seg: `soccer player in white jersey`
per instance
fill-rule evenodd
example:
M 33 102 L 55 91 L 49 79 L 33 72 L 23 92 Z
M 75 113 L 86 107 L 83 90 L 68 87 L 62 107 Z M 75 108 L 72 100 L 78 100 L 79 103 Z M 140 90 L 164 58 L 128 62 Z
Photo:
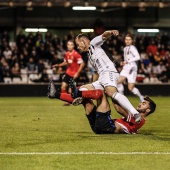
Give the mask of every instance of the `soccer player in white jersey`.
M 137 122 L 141 121 L 141 117 L 139 113 L 132 105 L 126 97 L 118 92 L 117 91 L 117 83 L 119 78 L 119 74 L 116 69 L 114 63 L 109 55 L 105 51 L 102 45 L 103 45 L 104 41 L 111 36 L 116 36 L 120 33 L 116 30 L 110 30 L 106 31 L 102 34 L 96 37 L 90 41 L 89 37 L 85 34 L 80 34 L 76 37 L 75 41 L 77 45 L 78 50 L 81 52 L 88 52 L 88 57 L 91 64 L 95 70 L 94 76 L 92 84 L 87 84 L 80 88 L 83 90 L 87 90 L 98 89 L 105 90 L 106 94 L 114 100 L 118 102 L 123 108 L 129 111 L 134 117 L 136 122 Z M 72 92 L 72 97 L 77 98 L 75 97 L 80 97 L 76 94 L 76 90 Z
M 138 51 L 134 45 L 132 45 L 133 41 L 132 35 L 128 34 L 125 37 L 125 45 L 123 52 L 124 50 L 124 61 L 123 61 L 120 63 L 123 68 L 121 72 L 120 73 L 119 81 L 118 82 L 118 91 L 120 91 L 119 89 L 120 89 L 123 82 L 124 82 L 126 78 L 128 82 L 128 87 L 129 91 L 133 93 L 134 95 L 138 96 L 141 102 L 143 101 L 144 97 L 135 86 L 135 85 L 137 74 L 138 69 L 137 62 L 138 61 L 140 60 L 140 56 L 138 52 Z

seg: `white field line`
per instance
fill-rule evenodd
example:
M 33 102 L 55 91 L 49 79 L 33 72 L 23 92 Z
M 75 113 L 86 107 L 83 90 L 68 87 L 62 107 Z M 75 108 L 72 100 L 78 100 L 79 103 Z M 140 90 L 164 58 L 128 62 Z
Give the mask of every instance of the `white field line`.
M 6 152 L 0 152 L 0 155 L 170 155 L 170 152 L 8 152 L 10 153 Z

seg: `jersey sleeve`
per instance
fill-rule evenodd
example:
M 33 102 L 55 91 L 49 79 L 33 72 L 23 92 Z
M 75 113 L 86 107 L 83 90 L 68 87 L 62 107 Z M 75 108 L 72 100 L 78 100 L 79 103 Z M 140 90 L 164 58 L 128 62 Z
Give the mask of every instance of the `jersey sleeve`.
M 76 56 L 77 64 L 79 64 L 83 63 L 83 60 L 81 55 L 76 51 L 75 52 Z
M 103 44 L 104 40 L 103 41 L 102 35 L 100 35 L 91 40 L 90 45 L 95 46 L 93 47 L 98 46 L 99 46 Z
M 138 51 L 135 46 L 132 46 L 131 50 L 130 51 L 133 56 L 134 57 L 128 60 L 129 63 L 132 62 L 140 60 L 140 56 Z

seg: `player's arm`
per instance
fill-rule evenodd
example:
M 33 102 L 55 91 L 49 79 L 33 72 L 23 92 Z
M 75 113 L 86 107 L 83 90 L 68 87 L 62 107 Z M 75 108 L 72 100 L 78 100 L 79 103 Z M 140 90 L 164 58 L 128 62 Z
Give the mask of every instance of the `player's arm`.
M 117 30 L 107 30 L 109 31 L 105 31 L 102 35 L 102 39 L 105 40 L 112 36 L 112 35 L 116 36 L 119 35 L 119 31 Z
M 78 78 L 85 65 L 84 60 L 83 62 L 82 56 L 78 53 L 76 52 L 75 56 L 77 60 L 77 64 L 79 64 L 79 67 L 76 73 L 74 74 L 73 79 L 74 79 Z
M 63 67 L 63 66 L 67 66 L 69 64 L 65 61 L 59 64 L 52 65 L 52 68 Z
M 113 101 L 113 104 L 116 111 L 124 117 L 127 118 L 128 116 L 128 111 L 123 108 L 119 105 L 120 104 L 115 101 Z
M 98 80 L 99 76 L 97 72 L 98 71 L 94 71 L 93 77 L 92 78 L 92 82 L 94 82 Z
M 78 78 L 78 77 L 83 69 L 85 65 L 84 60 L 79 66 L 79 68 L 77 72 L 75 74 L 73 78 L 74 79 Z
M 136 47 L 132 46 L 131 52 L 133 56 L 134 57 L 130 59 L 129 58 L 128 63 L 140 60 L 140 56 L 138 50 L 137 51 Z

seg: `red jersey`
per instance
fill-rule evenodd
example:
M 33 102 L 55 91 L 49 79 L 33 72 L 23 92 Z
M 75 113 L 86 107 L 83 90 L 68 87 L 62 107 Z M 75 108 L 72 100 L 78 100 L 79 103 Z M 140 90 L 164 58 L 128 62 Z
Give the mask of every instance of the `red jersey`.
M 64 58 L 64 61 L 68 63 L 68 67 L 66 71 L 66 74 L 72 77 L 73 77 L 78 70 L 79 69 L 79 65 L 83 62 L 82 56 L 75 50 L 71 51 L 73 52 L 67 51 Z
M 125 133 L 132 134 L 136 134 L 139 129 L 145 124 L 146 119 L 144 118 L 142 119 L 140 123 L 136 123 L 134 118 L 132 115 L 130 122 L 128 122 L 126 118 L 122 118 L 116 119 L 116 122 L 121 126 Z

